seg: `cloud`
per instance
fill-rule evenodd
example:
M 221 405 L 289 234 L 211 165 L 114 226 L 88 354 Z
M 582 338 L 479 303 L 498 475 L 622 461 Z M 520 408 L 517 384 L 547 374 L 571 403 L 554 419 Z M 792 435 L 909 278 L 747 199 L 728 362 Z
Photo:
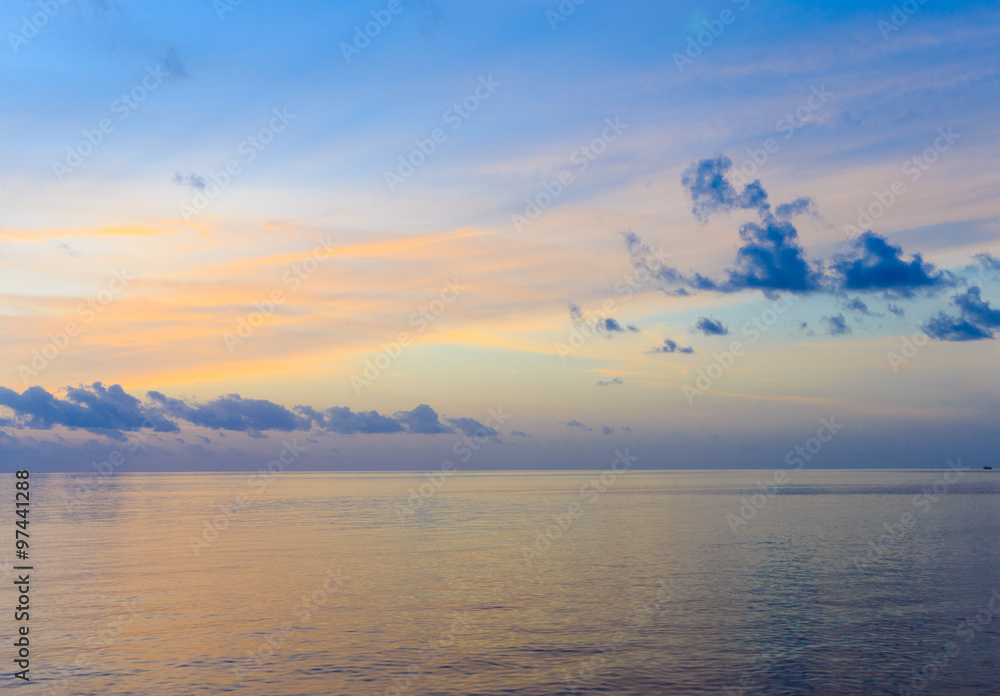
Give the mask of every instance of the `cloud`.
M 31 387 L 20 394 L 6 387 L 0 387 L 0 405 L 14 411 L 14 419 L 0 418 L 0 426 L 47 430 L 57 426 L 82 429 L 124 441 L 123 432 L 151 428 L 156 432 L 180 432 L 177 420 L 215 430 L 223 437 L 226 431 L 242 432 L 253 438 L 267 438 L 266 431 L 306 431 L 314 429 L 337 434 L 384 434 L 406 432 L 418 434 L 454 433 L 456 428 L 469 435 L 486 433 L 489 437 L 498 438 L 498 432 L 474 419 L 461 417 L 446 419 L 448 424 L 442 423 L 434 409 L 425 404 L 388 416 L 375 411 L 355 412 L 347 407 L 333 407 L 321 410 L 308 406 L 298 406 L 291 410 L 267 400 L 244 398 L 237 394 L 226 395 L 205 403 L 169 397 L 157 391 L 148 392 L 149 404 L 128 394 L 117 384 L 106 387 L 97 382 L 88 387 L 67 388 L 65 399 L 57 398 L 40 387 Z M 207 444 L 208 439 L 198 435 Z
M 836 336 L 846 335 L 852 333 L 852 329 L 847 324 L 843 314 L 838 314 L 838 315 L 827 317 L 822 317 L 821 321 L 825 322 L 828 327 L 829 335 Z
M 978 325 L 990 328 L 1000 328 L 1000 310 L 992 308 L 988 302 L 982 300 L 980 287 L 972 286 L 965 293 L 957 295 L 953 298 L 953 303 L 958 306 L 963 316 L 970 321 Z
M 598 327 L 608 332 L 624 332 L 626 331 L 634 333 L 640 332 L 640 329 L 632 325 L 627 325 L 624 327 L 616 320 L 612 318 L 605 318 L 598 321 Z
M 457 428 L 467 436 L 488 437 L 496 439 L 498 436 L 498 431 L 481 423 L 474 419 L 462 417 L 463 418 L 446 419 L 449 423 Z
M 713 335 L 718 336 L 729 335 L 729 328 L 720 321 L 705 317 L 699 317 L 693 329 L 694 330 L 709 336 Z
M 686 274 L 659 261 L 649 262 L 649 247 L 634 233 L 625 233 L 625 240 L 633 266 L 645 269 L 666 285 L 675 286 L 667 293 L 683 296 L 695 291 L 731 293 L 757 289 L 772 298 L 781 291 L 803 294 L 817 292 L 839 295 L 846 291 L 875 292 L 910 298 L 919 290 L 932 292 L 956 284 L 953 275 L 936 269 L 919 254 L 904 259 L 901 248 L 890 243 L 884 237 L 868 231 L 851 241 L 848 253 L 833 256 L 829 264 L 810 260 L 790 219 L 802 213 L 816 214 L 812 198 L 801 197 L 772 209 L 766 192 L 757 179 L 738 192 L 726 177 L 733 163 L 727 158 L 721 156 L 700 161 L 687 169 L 681 179 L 693 202 L 692 212 L 703 222 L 713 214 L 740 209 L 756 211 L 760 220 L 745 222 L 739 229 L 740 242 L 733 267 L 726 269 L 726 279 L 713 279 L 696 272 Z M 980 262 L 989 267 L 1000 262 L 987 254 Z
M 905 313 L 903 309 L 895 304 L 889 303 L 887 306 L 887 310 L 897 316 L 903 317 Z
M 429 405 L 422 404 L 410 411 L 401 411 L 394 414 L 397 421 L 403 424 L 409 432 L 416 434 L 436 434 L 453 433 L 454 429 L 440 422 L 438 415 Z
M 306 425 L 301 417 L 282 406 L 266 400 L 254 399 L 245 399 L 237 394 L 229 394 L 203 404 L 196 403 L 192 404 L 180 399 L 170 398 L 157 391 L 151 391 L 146 394 L 168 414 L 196 425 L 213 429 L 245 432 L 269 430 L 290 431 L 301 429 Z
M 653 353 L 673 353 L 677 352 L 687 354 L 695 353 L 692 347 L 681 347 L 673 340 L 665 337 L 663 346 L 654 347 L 648 352 Z
M 797 215 L 807 213 L 811 213 L 815 214 L 815 208 L 814 201 L 808 197 L 801 197 L 790 203 L 780 204 L 775 209 L 775 216 L 780 219 L 787 220 Z
M 627 332 L 638 333 L 641 331 L 638 327 L 631 325 L 623 325 L 615 319 L 610 317 L 601 317 L 594 319 L 588 318 L 584 313 L 581 307 L 570 300 L 569 305 L 570 319 L 575 326 L 588 326 L 607 337 L 610 338 L 612 333 L 623 333 Z
M 979 253 L 974 255 L 974 257 L 985 269 L 995 271 L 1000 271 L 1000 259 L 989 253 Z
M 607 381 L 598 381 L 596 386 L 602 386 L 623 385 L 624 383 L 622 379 L 618 377 L 616 377 L 611 380 Z
M 1000 328 L 1000 309 L 996 309 L 981 298 L 981 289 L 976 285 L 952 298 L 952 303 L 958 307 L 960 316 L 954 316 L 942 311 L 930 319 L 922 328 L 930 336 L 939 340 L 955 342 L 990 339 L 995 339 L 993 329 Z
M 761 186 L 759 181 L 755 181 L 745 186 L 742 192 L 738 193 L 725 176 L 732 165 L 731 160 L 723 155 L 712 159 L 706 159 L 690 166 L 682 175 L 682 183 L 688 190 L 693 202 L 692 211 L 699 220 L 704 221 L 712 214 L 737 209 L 768 209 L 767 194 Z
M 178 426 L 127 393 L 117 384 L 105 388 L 101 382 L 96 382 L 88 387 L 66 388 L 66 399 L 60 399 L 38 386 L 28 388 L 21 394 L 5 387 L 0 387 L 0 404 L 14 411 L 19 427 L 46 430 L 58 425 L 73 428 L 78 428 L 111 436 L 120 439 L 122 431 L 136 431 L 144 427 L 151 427 L 157 432 L 178 432 Z
M 192 172 L 185 174 L 184 175 L 176 171 L 172 180 L 174 184 L 190 187 L 197 190 L 202 191 L 206 188 L 206 181 L 204 177 Z
M 348 407 L 331 407 L 322 412 L 307 406 L 299 406 L 294 409 L 317 425 L 320 429 L 330 432 L 349 435 L 360 433 L 365 434 L 380 434 L 401 432 L 405 429 L 397 420 L 380 414 L 375 411 L 361 412 L 354 412 Z
M 854 298 L 845 301 L 842 305 L 844 309 L 857 312 L 866 316 L 872 317 L 881 316 L 872 312 L 864 301 L 859 298 Z
M 952 316 L 942 311 L 930 319 L 922 328 L 931 337 L 943 341 L 960 342 L 995 338 L 991 332 L 963 319 Z
M 567 427 L 580 428 L 587 431 L 592 431 L 592 428 L 583 423 L 575 419 L 564 423 Z
M 528 438 L 534 437 L 532 435 L 524 432 L 515 430 L 511 432 L 511 435 L 515 437 Z
M 606 426 L 602 426 L 603 432 L 603 434 L 607 435 L 611 435 L 614 434 L 614 429 L 610 427 Z
M 831 268 L 838 278 L 839 287 L 846 290 L 861 291 L 879 291 L 911 298 L 915 290 L 922 289 L 932 290 L 953 285 L 954 281 L 948 274 L 936 270 L 933 265 L 923 260 L 921 254 L 914 254 L 908 262 L 902 256 L 902 248 L 889 243 L 884 237 L 868 231 L 851 240 L 852 253 L 836 256 Z

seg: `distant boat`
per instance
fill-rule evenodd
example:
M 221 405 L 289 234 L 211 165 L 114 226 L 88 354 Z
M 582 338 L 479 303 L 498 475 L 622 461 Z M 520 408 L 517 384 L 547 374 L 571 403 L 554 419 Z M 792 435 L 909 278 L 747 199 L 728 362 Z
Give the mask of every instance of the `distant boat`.
M 992 467 L 988 465 L 987 465 L 982 468 L 985 470 L 992 470 Z

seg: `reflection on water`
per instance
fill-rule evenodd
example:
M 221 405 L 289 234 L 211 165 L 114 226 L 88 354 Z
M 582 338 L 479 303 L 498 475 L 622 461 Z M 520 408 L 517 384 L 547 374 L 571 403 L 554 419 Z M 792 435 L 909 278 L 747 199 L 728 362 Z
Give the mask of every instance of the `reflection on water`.
M 767 489 L 770 472 L 633 472 L 600 481 L 599 473 L 455 474 L 420 496 L 421 476 L 281 473 L 261 485 L 244 475 L 123 475 L 97 482 L 85 500 L 67 506 L 82 478 L 56 475 L 33 477 L 32 688 L 3 679 L 0 689 L 23 688 L 46 694 L 148 694 L 159 696 L 238 692 L 274 696 L 351 694 L 894 694 L 921 685 L 925 694 L 1000 694 L 1000 625 L 991 593 L 1000 597 L 1000 475 L 974 471 L 935 494 L 944 472 L 796 472 L 788 483 Z M 421 502 L 407 507 L 412 488 Z

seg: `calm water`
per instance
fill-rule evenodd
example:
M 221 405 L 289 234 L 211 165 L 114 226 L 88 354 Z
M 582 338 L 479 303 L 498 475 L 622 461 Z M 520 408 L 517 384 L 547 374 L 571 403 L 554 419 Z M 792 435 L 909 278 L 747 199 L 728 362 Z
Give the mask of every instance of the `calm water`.
M 995 590 L 1000 598 L 1000 472 L 969 471 L 944 492 L 943 471 L 798 472 L 772 496 L 749 500 L 758 481 L 769 481 L 773 472 L 632 472 L 580 492 L 596 474 L 451 474 L 414 510 L 406 510 L 408 491 L 427 479 L 401 475 L 281 474 L 266 482 L 239 475 L 122 475 L 96 482 L 87 499 L 67 505 L 86 476 L 33 476 L 32 687 L 5 676 L 0 687 L 38 694 L 150 694 L 155 696 L 232 693 L 278 696 L 351 694 L 897 694 L 1000 694 L 1000 615 L 988 608 Z M 10 665 L 10 611 L 4 611 L 4 663 Z M 11 607 L 16 597 L 7 581 L 3 600 Z

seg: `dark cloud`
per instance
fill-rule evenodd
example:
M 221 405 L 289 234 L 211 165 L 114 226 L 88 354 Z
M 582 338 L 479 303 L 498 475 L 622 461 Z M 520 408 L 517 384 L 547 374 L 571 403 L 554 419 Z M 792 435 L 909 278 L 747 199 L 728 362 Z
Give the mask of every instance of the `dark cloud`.
M 846 291 L 883 293 L 890 296 L 911 297 L 920 289 L 930 293 L 955 284 L 955 278 L 949 273 L 940 271 L 917 254 L 905 259 L 901 248 L 869 230 L 851 241 L 849 252 L 834 257 L 827 270 L 823 263 L 809 260 L 800 242 L 797 229 L 789 220 L 796 215 L 815 212 L 813 201 L 806 196 L 778 206 L 772 211 L 768 196 L 758 180 L 737 191 L 726 177 L 733 163 L 723 156 L 697 162 L 685 171 L 682 181 L 692 199 L 694 216 L 703 221 L 713 214 L 740 209 L 756 211 L 760 220 L 743 223 L 739 231 L 741 241 L 733 267 L 726 269 L 726 279 L 712 279 L 697 272 L 686 274 L 661 262 L 649 260 L 649 247 L 634 233 L 625 233 L 625 241 L 634 267 L 646 269 L 664 284 L 674 287 L 668 294 L 685 295 L 698 290 L 729 293 L 758 289 L 771 298 L 781 291 L 803 294 L 817 292 L 840 294 Z M 991 267 L 1000 262 L 990 255 L 981 255 L 984 266 Z
M 852 329 L 847 324 L 843 314 L 840 314 L 828 317 L 824 317 L 820 320 L 827 323 L 829 334 L 833 336 L 837 336 L 846 335 L 852 333 Z
M 178 426 L 127 393 L 117 384 L 106 387 L 99 381 L 88 387 L 66 388 L 66 399 L 60 399 L 38 386 L 28 388 L 21 394 L 4 387 L 0 387 L 0 404 L 14 411 L 20 427 L 46 430 L 58 425 L 73 428 L 78 428 L 111 436 L 121 439 L 120 431 L 135 431 L 145 427 L 151 427 L 158 432 L 178 432 Z
M 498 431 L 481 423 L 474 419 L 462 417 L 464 418 L 446 419 L 449 423 L 468 436 L 498 438 Z
M 401 432 L 405 429 L 397 420 L 380 414 L 375 411 L 361 412 L 354 412 L 348 407 L 334 407 L 321 411 L 305 406 L 298 406 L 296 410 L 323 430 L 341 434 L 379 434 Z
M 807 213 L 815 214 L 815 208 L 814 201 L 808 197 L 801 197 L 792 202 L 778 205 L 775 209 L 775 216 L 780 219 L 787 220 L 797 215 Z
M 939 340 L 956 342 L 996 338 L 992 330 L 1000 328 L 1000 309 L 996 309 L 981 298 L 981 288 L 974 286 L 952 298 L 952 303 L 959 308 L 960 316 L 954 316 L 942 311 L 930 319 L 923 328 L 928 335 Z
M 318 430 L 338 434 L 377 434 L 407 432 L 419 434 L 455 433 L 455 428 L 469 435 L 485 433 L 491 437 L 498 438 L 498 431 L 470 418 L 447 418 L 448 424 L 442 423 L 434 409 L 424 403 L 411 411 L 401 411 L 389 417 L 375 411 L 355 412 L 346 407 L 332 407 L 322 411 L 308 406 L 298 406 L 293 411 L 267 400 L 247 399 L 233 393 L 202 404 L 169 397 L 155 390 L 147 393 L 151 403 L 145 403 L 126 393 L 118 384 L 107 387 L 98 382 L 88 387 L 67 387 L 65 399 L 57 398 L 40 387 L 31 387 L 22 394 L 0 386 L 0 405 L 12 409 L 15 419 L 0 418 L 0 426 L 48 430 L 56 426 L 82 429 L 125 441 L 123 432 L 150 428 L 157 432 L 180 432 L 176 420 L 216 430 L 219 436 L 225 436 L 225 431 L 241 432 L 255 438 L 267 438 L 266 431 Z M 209 438 L 197 436 L 207 443 Z
M 605 381 L 598 381 L 596 386 L 602 386 L 623 385 L 624 383 L 622 379 L 618 377 L 616 377 L 611 380 Z
M 736 292 L 747 289 L 761 289 L 768 295 L 779 290 L 802 293 L 818 290 L 820 286 L 820 273 L 806 260 L 804 250 L 799 244 L 797 230 L 790 222 L 778 220 L 769 214 L 765 214 L 760 224 L 749 222 L 740 227 L 740 237 L 746 243 L 737 250 L 736 268 L 728 270 L 729 280 L 718 288 L 725 292 Z
M 245 432 L 269 430 L 291 431 L 307 427 L 305 420 L 282 406 L 266 400 L 254 399 L 245 399 L 236 394 L 229 394 L 203 404 L 197 403 L 191 404 L 183 400 L 167 397 L 158 391 L 151 391 L 146 394 L 168 414 L 196 425 L 213 429 Z
M 728 327 L 720 321 L 705 317 L 700 317 L 692 329 L 709 336 L 720 336 L 729 334 Z
M 714 280 L 699 273 L 688 275 L 662 264 L 656 269 L 658 278 L 666 283 L 681 286 L 674 294 L 688 294 L 686 289 L 732 293 L 750 289 L 761 289 L 768 297 L 781 290 L 800 293 L 812 292 L 820 289 L 821 274 L 819 268 L 807 260 L 804 250 L 799 243 L 797 229 L 788 221 L 775 216 L 767 199 L 767 194 L 758 180 L 747 185 L 738 193 L 725 176 L 732 164 L 727 157 L 699 161 L 686 171 L 682 180 L 693 201 L 693 213 L 704 222 L 711 214 L 738 209 L 752 209 L 758 213 L 760 221 L 743 223 L 739 231 L 742 244 L 737 250 L 734 268 L 727 269 L 727 280 Z M 780 207 L 782 218 L 811 210 L 811 199 L 801 198 Z M 625 237 L 634 263 L 635 250 L 647 248 L 637 236 Z
M 429 405 L 421 404 L 411 411 L 401 411 L 394 414 L 397 421 L 403 424 L 409 432 L 416 434 L 436 434 L 453 433 L 454 429 L 440 422 L 438 415 Z
M 585 424 L 575 419 L 565 423 L 566 426 L 571 427 L 588 428 Z
M 681 347 L 673 340 L 669 338 L 664 338 L 664 345 L 652 348 L 649 352 L 654 353 L 673 353 L 677 352 L 687 354 L 695 353 L 692 347 Z
M 688 190 L 693 202 L 692 211 L 699 220 L 705 221 L 711 214 L 738 209 L 769 209 L 767 194 L 757 180 L 747 184 L 742 192 L 737 192 L 725 176 L 732 166 L 731 160 L 723 155 L 713 159 L 705 159 L 689 167 L 682 176 L 682 183 Z
M 853 298 L 845 301 L 842 306 L 847 310 L 857 312 L 866 316 L 874 317 L 879 315 L 872 312 L 864 301 L 859 298 Z
M 917 289 L 933 290 L 954 285 L 954 281 L 948 274 L 936 270 L 933 265 L 923 260 L 921 254 L 914 254 L 909 261 L 902 257 L 902 248 L 891 244 L 883 237 L 868 231 L 851 240 L 852 251 L 848 254 L 836 256 L 831 268 L 838 277 L 839 288 L 856 291 L 878 291 L 910 298 Z
M 922 328 L 931 337 L 942 341 L 959 342 L 988 339 L 994 338 L 992 332 L 977 326 L 968 321 L 948 314 L 942 311 L 930 319 Z
M 815 332 L 809 328 L 808 322 L 803 321 L 799 321 L 793 324 L 794 330 L 802 333 L 807 336 L 814 336 Z
M 606 426 L 602 426 L 603 434 L 607 435 L 611 435 L 614 434 L 614 429 L 610 427 Z
M 887 310 L 896 316 L 903 317 L 905 313 L 903 309 L 895 304 L 889 303 L 887 306 Z
M 618 321 L 612 318 L 605 318 L 598 321 L 598 327 L 607 332 L 627 332 L 637 333 L 641 330 L 632 325 L 627 325 L 623 327 Z
M 974 255 L 974 257 L 985 269 L 993 271 L 1000 271 L 1000 259 L 989 253 L 979 253 Z
M 965 318 L 975 324 L 989 328 L 1000 328 L 1000 310 L 992 308 L 988 302 L 982 300 L 980 287 L 972 286 L 964 293 L 954 296 L 953 303 L 958 307 Z
M 534 437 L 532 435 L 524 432 L 515 430 L 511 432 L 511 435 L 515 437 L 528 438 Z
M 641 329 L 632 325 L 623 325 L 616 319 L 609 317 L 591 319 L 586 316 L 580 306 L 571 301 L 568 304 L 570 315 L 570 319 L 575 326 L 589 326 L 605 336 L 610 338 L 611 334 L 628 332 L 635 333 L 639 333 Z

